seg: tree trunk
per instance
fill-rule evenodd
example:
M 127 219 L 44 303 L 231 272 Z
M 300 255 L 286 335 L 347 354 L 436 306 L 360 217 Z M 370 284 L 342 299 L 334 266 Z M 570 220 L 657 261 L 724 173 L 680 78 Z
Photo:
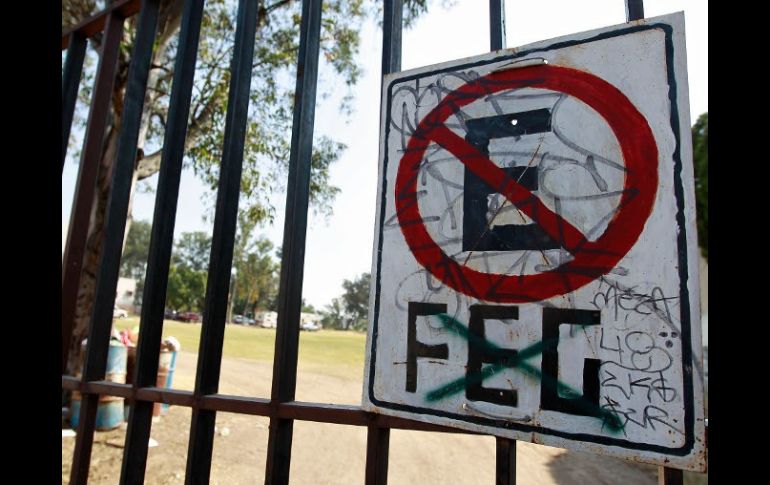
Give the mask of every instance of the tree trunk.
M 96 287 L 96 276 L 102 251 L 107 200 L 111 189 L 110 183 L 114 157 L 116 152 L 119 126 L 113 125 L 108 129 L 103 155 L 99 166 L 92 210 L 89 227 L 89 232 L 85 251 L 75 313 L 73 331 L 70 346 L 68 365 L 68 374 L 73 375 L 78 375 L 82 369 L 83 361 L 81 342 L 87 336 L 93 305 Z

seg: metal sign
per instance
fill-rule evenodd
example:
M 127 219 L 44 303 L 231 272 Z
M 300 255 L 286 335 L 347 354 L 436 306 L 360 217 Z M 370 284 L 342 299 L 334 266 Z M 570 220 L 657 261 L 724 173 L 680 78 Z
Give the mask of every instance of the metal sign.
M 378 204 L 363 407 L 367 410 L 511 438 L 694 470 L 705 469 L 701 342 L 691 140 L 684 45 L 684 19 L 681 13 L 588 32 L 476 57 L 387 76 L 384 81 Z

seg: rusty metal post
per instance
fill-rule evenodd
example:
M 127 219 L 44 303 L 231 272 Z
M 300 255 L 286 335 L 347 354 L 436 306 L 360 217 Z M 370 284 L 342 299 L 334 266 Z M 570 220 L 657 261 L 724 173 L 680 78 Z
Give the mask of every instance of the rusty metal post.
M 69 224 L 62 271 L 61 305 L 62 339 L 61 367 L 63 375 L 66 369 L 74 321 L 78 291 L 80 286 L 82 265 L 85 252 L 96 183 L 103 142 L 108 124 L 109 109 L 117 64 L 119 47 L 123 32 L 124 18 L 113 12 L 106 18 L 100 58 L 92 95 L 91 103 Z

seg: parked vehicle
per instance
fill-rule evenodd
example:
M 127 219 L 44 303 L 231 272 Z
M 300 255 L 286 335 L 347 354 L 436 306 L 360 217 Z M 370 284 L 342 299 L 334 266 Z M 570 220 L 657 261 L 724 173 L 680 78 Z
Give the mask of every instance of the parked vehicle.
M 187 322 L 201 322 L 201 314 L 194 312 L 184 312 L 178 314 L 176 318 L 178 321 Z
M 167 309 L 164 312 L 164 319 L 168 319 L 173 320 L 177 318 L 177 313 L 175 310 L 171 310 Z
M 126 318 L 128 315 L 127 311 L 124 310 L 117 307 L 114 307 L 113 312 L 113 318 Z
M 266 328 L 276 328 L 277 322 L 277 313 L 273 311 L 268 312 L 263 312 L 256 317 L 260 320 L 260 326 Z
M 244 322 L 244 317 L 241 315 L 235 315 L 232 320 L 232 323 L 239 324 L 243 324 Z
M 317 331 L 321 329 L 322 329 L 322 325 L 320 323 L 314 322 L 305 322 L 300 325 L 300 329 L 302 330 L 309 331 Z

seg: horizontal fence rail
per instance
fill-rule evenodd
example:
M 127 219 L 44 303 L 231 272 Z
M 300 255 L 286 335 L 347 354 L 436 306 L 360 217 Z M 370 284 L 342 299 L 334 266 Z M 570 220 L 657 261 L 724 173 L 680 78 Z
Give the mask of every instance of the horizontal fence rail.
M 300 314 L 319 55 L 322 0 L 303 0 L 287 193 L 272 390 L 270 398 L 227 395 L 218 392 L 228 293 L 232 262 L 258 10 L 263 2 L 240 0 L 230 70 L 231 76 L 205 306 L 194 392 L 155 386 L 181 173 L 204 4 L 204 0 L 187 0 L 184 6 L 164 140 L 149 251 L 134 383 L 122 384 L 105 380 L 110 324 L 133 171 L 137 153 L 137 140 L 161 0 L 120 0 L 62 33 L 61 49 L 68 50 L 62 76 L 62 164 L 63 168 L 88 38 L 101 35 L 101 50 L 93 88 L 62 269 L 62 390 L 80 392 L 82 402 L 70 483 L 87 484 L 94 434 L 97 402 L 100 396 L 119 396 L 131 403 L 120 480 L 120 484 L 144 483 L 153 404 L 161 403 L 192 408 L 185 483 L 209 483 L 216 413 L 223 412 L 269 417 L 270 423 L 265 479 L 266 484 L 286 484 L 289 480 L 294 420 L 367 427 L 365 483 L 383 485 L 387 483 L 390 429 L 472 434 L 468 431 L 368 412 L 357 406 L 295 401 Z M 139 13 L 112 176 L 112 191 L 107 208 L 104 254 L 100 264 L 82 379 L 66 374 L 78 291 L 103 142 L 109 121 L 109 109 L 125 20 Z M 403 0 L 383 0 L 382 75 L 401 70 Z M 516 484 L 516 440 L 496 438 L 496 484 Z M 506 48 L 504 0 L 489 0 L 490 51 Z M 643 0 L 625 0 L 628 22 L 644 18 Z M 660 484 L 682 484 L 682 471 L 660 467 Z

